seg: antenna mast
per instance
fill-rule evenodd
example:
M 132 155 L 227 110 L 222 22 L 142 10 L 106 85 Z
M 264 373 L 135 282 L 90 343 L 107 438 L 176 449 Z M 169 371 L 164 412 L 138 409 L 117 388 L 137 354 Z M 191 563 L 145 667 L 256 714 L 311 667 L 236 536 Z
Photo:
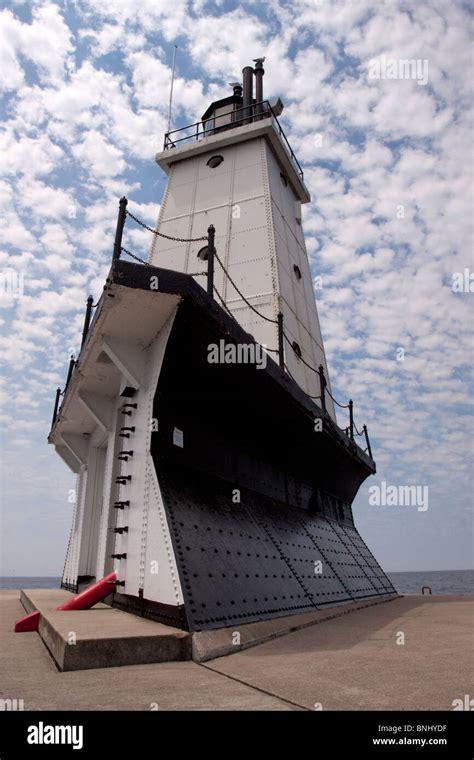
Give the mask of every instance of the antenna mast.
M 173 90 L 175 73 L 176 57 L 177 45 L 174 45 L 173 57 L 172 72 L 171 84 L 170 91 L 169 108 L 168 121 L 168 127 L 167 132 L 170 133 L 171 120 L 172 104 Z

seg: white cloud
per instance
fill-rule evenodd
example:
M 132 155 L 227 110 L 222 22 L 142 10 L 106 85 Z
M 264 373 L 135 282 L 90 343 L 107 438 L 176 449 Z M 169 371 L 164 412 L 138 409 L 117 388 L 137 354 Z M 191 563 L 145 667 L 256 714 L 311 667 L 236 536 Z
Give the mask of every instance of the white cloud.
M 121 0 L 119 4 L 114 0 L 103 0 L 99 3 L 88 0 L 83 0 L 82 6 L 86 11 L 88 18 L 96 24 L 99 18 L 109 19 L 126 31 L 132 30 L 153 35 L 158 29 L 167 41 L 174 39 L 182 30 L 187 18 L 187 5 L 186 0 L 176 0 L 171 4 L 166 0 L 143 0 L 138 4 L 133 0 Z M 113 44 L 115 35 L 107 27 L 102 44 L 108 41 Z
M 105 177 L 113 177 L 123 173 L 126 167 L 126 163 L 123 157 L 123 152 L 106 140 L 102 134 L 96 130 L 91 130 L 86 133 L 80 143 L 72 148 L 72 153 L 81 163 L 85 164 L 92 176 L 100 178 Z
M 447 487 L 441 481 L 445 471 L 466 481 L 469 427 L 464 416 L 468 401 L 467 376 L 472 350 L 472 295 L 451 293 L 451 273 L 473 267 L 471 205 L 472 188 L 470 107 L 472 92 L 468 14 L 462 5 L 431 0 L 425 3 L 379 2 L 248 2 L 229 12 L 218 2 L 81 0 L 65 8 L 48 0 L 37 0 L 31 5 L 18 3 L 0 13 L 0 63 L 7 96 L 2 132 L 0 198 L 2 211 L 0 269 L 25 273 L 25 296 L 0 300 L 4 336 L 0 356 L 9 371 L 8 424 L 23 420 L 17 442 L 26 437 L 28 418 L 22 407 L 35 414 L 37 429 L 48 427 L 55 386 L 64 382 L 69 352 L 78 347 L 87 293 L 99 297 L 110 263 L 119 196 L 126 194 L 139 218 L 155 223 L 163 188 L 163 176 L 152 160 L 166 129 L 173 43 L 179 44 L 172 121 L 178 125 L 196 120 L 212 100 L 229 93 L 228 83 L 258 55 L 265 55 L 264 95 L 281 95 L 286 107 L 280 120 L 303 166 L 314 203 L 304 209 L 304 225 L 313 274 L 323 276 L 323 288 L 317 293 L 333 386 L 340 399 L 355 398 L 357 424 L 367 419 L 381 476 L 423 478 L 436 485 L 439 505 Z M 428 59 L 430 80 L 424 88 L 412 80 L 373 80 L 368 77 L 369 60 L 380 56 Z M 127 222 L 124 244 L 143 257 L 148 253 L 150 235 Z M 408 528 L 400 526 L 398 549 L 383 545 L 388 557 L 406 544 Z M 372 529 L 362 497 L 359 515 L 369 536 Z M 465 488 L 456 488 L 456 504 L 462 509 Z M 397 363 L 396 348 L 404 347 L 406 360 Z M 386 525 L 371 538 L 382 542 Z
M 24 174 L 34 177 L 47 175 L 58 166 L 60 159 L 64 155 L 62 149 L 57 145 L 46 135 L 42 134 L 37 137 L 32 137 L 25 135 L 18 137 L 13 129 L 6 129 L 3 134 L 1 141 L 0 158 L 3 175 L 11 175 Z
M 33 18 L 31 24 L 20 22 L 10 10 L 4 9 L 0 14 L 0 60 L 2 71 L 0 88 L 9 91 L 13 91 L 19 88 L 25 79 L 21 59 L 26 58 L 37 67 L 38 73 L 44 82 L 56 84 L 62 80 L 66 73 L 66 66 L 69 56 L 72 52 L 72 36 L 60 13 L 59 7 L 50 2 L 32 9 Z

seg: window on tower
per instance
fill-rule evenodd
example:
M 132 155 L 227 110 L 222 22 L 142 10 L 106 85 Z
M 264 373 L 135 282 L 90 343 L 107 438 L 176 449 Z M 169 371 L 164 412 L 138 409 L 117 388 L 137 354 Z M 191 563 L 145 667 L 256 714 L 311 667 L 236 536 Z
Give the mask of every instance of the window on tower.
M 207 133 L 213 130 L 215 125 L 215 119 L 211 118 L 203 122 L 204 133 Z
M 210 167 L 211 168 L 215 168 L 219 166 L 224 160 L 224 158 L 220 155 L 216 155 L 214 156 L 213 156 L 208 160 L 206 165 Z

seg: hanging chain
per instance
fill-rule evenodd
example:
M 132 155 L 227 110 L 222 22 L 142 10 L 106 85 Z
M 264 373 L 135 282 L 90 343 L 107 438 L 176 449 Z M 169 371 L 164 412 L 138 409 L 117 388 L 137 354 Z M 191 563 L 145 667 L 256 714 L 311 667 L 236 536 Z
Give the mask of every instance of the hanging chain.
M 121 251 L 125 253 L 140 263 L 146 266 L 150 266 L 151 265 L 147 262 L 146 262 L 127 249 L 122 246 Z
M 260 313 L 245 297 L 236 285 L 232 278 L 230 276 L 218 255 L 214 249 L 214 256 L 220 265 L 229 281 L 234 288 L 245 303 L 261 318 L 273 324 L 277 324 L 277 320 L 272 319 Z
M 179 238 L 162 233 L 152 228 L 136 217 L 134 214 L 127 210 L 125 214 L 132 219 L 143 228 L 155 235 L 172 241 L 185 243 L 194 242 L 208 241 L 208 237 L 204 236 L 193 238 Z M 232 279 L 216 251 L 214 249 L 214 257 L 218 262 L 227 278 L 238 294 L 251 310 L 255 313 L 262 319 L 273 324 L 277 324 L 277 320 L 272 319 L 260 313 L 248 300 L 243 294 Z M 140 263 L 149 266 L 148 262 L 144 261 L 122 246 L 121 250 Z M 326 385 L 325 390 L 334 403 L 341 409 L 349 408 L 349 405 L 340 404 L 333 396 Z M 234 315 L 230 311 L 221 295 L 214 286 L 214 290 L 226 311 L 235 319 Z M 319 375 L 319 370 L 315 368 L 300 356 L 298 357 L 306 367 L 315 373 Z M 190 276 L 206 276 L 208 272 L 198 272 L 196 273 L 186 273 Z M 293 344 L 284 331 L 283 333 L 284 337 L 288 344 L 293 348 Z M 354 427 L 357 435 L 363 435 L 357 429 L 354 422 Z M 278 349 L 266 349 L 270 352 L 278 353 Z M 320 400 L 321 396 L 308 396 L 311 398 Z M 285 368 L 292 378 L 294 380 L 286 364 Z
M 206 241 L 208 240 L 207 236 L 186 239 L 184 238 L 180 238 L 167 235 L 152 228 L 139 219 L 127 209 L 126 214 L 143 228 L 155 235 L 174 241 L 186 243 L 187 242 L 195 242 Z

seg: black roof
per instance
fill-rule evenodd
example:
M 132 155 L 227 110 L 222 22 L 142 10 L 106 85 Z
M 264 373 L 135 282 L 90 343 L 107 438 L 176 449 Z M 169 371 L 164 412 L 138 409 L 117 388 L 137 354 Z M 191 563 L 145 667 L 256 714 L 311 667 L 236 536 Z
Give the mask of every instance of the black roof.
M 213 111 L 224 106 L 230 106 L 235 103 L 242 106 L 243 100 L 242 96 L 231 95 L 227 97 L 213 102 L 212 102 L 201 117 L 202 121 L 204 121 L 210 117 Z M 229 112 L 231 109 L 229 107 Z

